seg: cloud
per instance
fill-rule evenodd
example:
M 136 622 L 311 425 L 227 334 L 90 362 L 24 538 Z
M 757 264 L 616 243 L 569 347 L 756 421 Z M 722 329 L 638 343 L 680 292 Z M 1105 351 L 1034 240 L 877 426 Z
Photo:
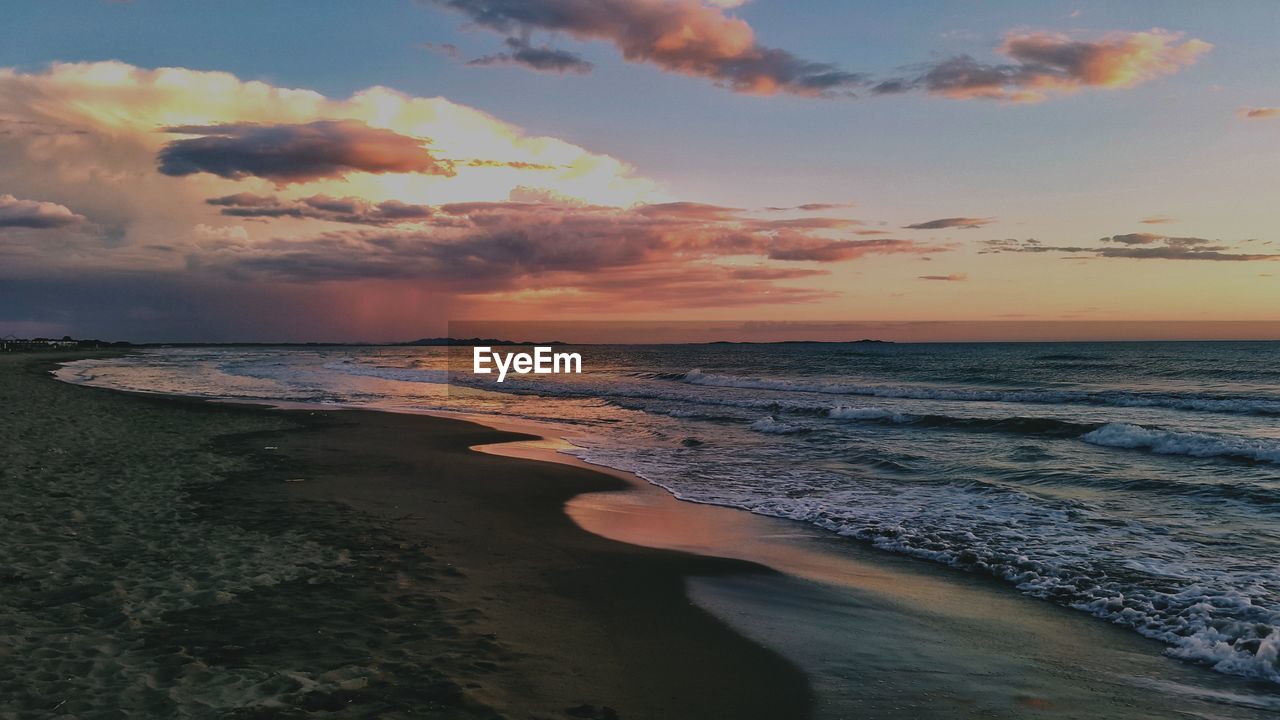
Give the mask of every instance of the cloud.
M 504 199 L 517 189 L 586 202 L 619 205 L 670 199 L 659 183 L 638 174 L 630 164 L 554 137 L 534 135 L 491 115 L 439 97 L 416 97 L 378 86 L 332 99 L 313 91 L 242 80 L 228 73 L 171 68 L 144 69 L 117 62 L 58 64 L 33 72 L 0 69 L 0 191 L 67 205 L 94 222 L 125 232 L 129 243 L 175 242 L 197 224 L 210 222 L 212 210 L 204 200 L 240 192 L 269 195 L 280 190 L 277 181 L 250 175 L 237 180 L 206 171 L 184 176 L 181 182 L 157 171 L 157 158 L 172 141 L 183 139 L 157 129 L 186 126 L 202 128 L 232 125 L 305 127 L 313 123 L 354 121 L 413 140 L 415 147 L 430 137 L 430 155 L 453 168 L 451 176 L 418 172 L 353 172 L 288 184 L 296 196 L 354 196 L 376 203 L 391 200 L 412 204 Z M 262 148 L 261 156 L 282 155 L 287 146 Z M 360 167 L 369 165 L 357 150 Z
M 419 221 L 431 217 L 432 211 L 428 206 L 405 203 L 393 200 L 373 203 L 354 197 L 344 197 L 338 198 L 320 195 L 291 200 L 284 200 L 274 196 L 262 196 L 249 193 L 241 193 L 233 195 L 213 198 L 206 201 L 209 205 L 219 207 L 221 215 L 233 217 L 267 219 L 286 218 L 319 220 L 342 223 L 382 226 Z
M 1214 244 L 1212 241 L 1203 238 L 1189 237 L 1173 237 L 1150 233 L 1130 233 L 1101 238 L 1101 242 L 1110 242 L 1128 245 L 1149 245 L 1159 243 L 1180 247 L 1188 247 Z
M 771 206 L 764 208 L 767 212 L 818 212 L 836 209 L 841 209 L 853 207 L 852 203 L 806 203 L 801 205 L 780 207 L 778 206 Z
M 1130 88 L 1162 76 L 1170 75 L 1194 63 L 1212 48 L 1212 44 L 1196 39 L 1183 39 L 1183 34 L 1160 29 L 1142 32 L 1115 32 L 1094 40 L 1078 40 L 1064 34 L 1044 32 L 1015 32 L 1007 34 L 996 51 L 1010 60 L 1003 63 L 985 63 L 966 55 L 955 56 L 923 67 L 914 75 L 888 79 L 876 85 L 872 90 L 882 95 L 921 89 L 931 94 L 954 99 L 992 99 L 1013 102 L 1036 102 L 1044 100 L 1052 93 L 1071 93 L 1087 88 L 1114 89 Z
M 683 201 L 643 205 L 637 208 L 636 212 L 647 217 L 666 218 L 675 218 L 687 220 L 718 221 L 728 221 L 737 219 L 737 214 L 743 211 L 739 208 L 733 208 L 701 203 Z
M 84 223 L 86 218 L 73 212 L 65 206 L 55 203 L 19 199 L 10 194 L 2 194 L 0 198 L 0 230 L 8 228 L 41 229 L 56 229 Z
M 1280 258 L 1278 254 L 1256 254 L 1228 253 L 1213 249 L 1192 249 L 1176 246 L 1145 248 L 1107 248 L 1098 252 L 1099 256 L 1112 258 L 1152 259 L 1222 261 L 1246 261 L 1269 260 Z
M 730 2 L 705 3 L 700 0 L 435 0 L 438 4 L 465 14 L 477 25 L 509 35 L 508 46 L 535 31 L 565 33 L 579 40 L 602 40 L 613 44 L 627 61 L 652 64 L 668 72 L 705 78 L 736 92 L 761 95 L 783 93 L 811 97 L 847 94 L 867 81 L 863 75 L 843 70 L 831 64 L 808 61 L 786 51 L 759 45 L 752 28 L 744 21 L 726 14 L 725 9 L 741 3 Z
M 984 241 L 983 245 L 987 248 L 982 254 L 1017 253 L 1046 253 L 1061 254 L 1076 258 L 1097 258 L 1219 261 L 1266 261 L 1280 259 L 1280 254 L 1267 254 L 1236 252 L 1231 244 L 1195 237 L 1170 237 L 1146 233 L 1129 233 L 1101 238 L 1100 242 L 1113 245 L 1077 246 L 1063 246 L 1047 245 L 1035 240 L 1000 239 Z
M 507 52 L 493 54 L 470 60 L 465 64 L 472 66 L 517 65 L 541 72 L 565 73 L 569 72 L 582 74 L 589 73 L 593 68 L 593 64 L 574 53 L 546 45 L 534 46 L 527 41 L 519 38 L 509 37 L 504 41 L 508 48 Z
M 995 222 L 996 218 L 951 217 L 938 219 L 904 226 L 904 229 L 927 230 L 956 228 L 954 229 L 976 229 Z
M 692 203 L 667 203 L 626 208 L 560 203 L 480 202 L 448 204 L 434 208 L 411 229 L 328 232 L 308 237 L 249 242 L 212 241 L 191 255 L 192 265 L 240 277 L 258 276 L 293 282 L 410 278 L 440 283 L 460 292 L 478 293 L 547 286 L 574 288 L 594 284 L 597 274 L 637 268 L 683 267 L 708 271 L 719 260 L 752 256 L 775 261 L 831 263 L 880 254 L 933 252 L 939 249 L 897 239 L 845 240 L 803 231 L 774 229 L 734 216 L 730 208 Z M 307 201 L 283 205 L 271 198 L 216 198 L 221 203 L 266 217 L 298 217 Z M 756 270 L 752 280 L 771 280 L 805 275 L 774 268 Z M 354 210 L 339 201 L 326 202 L 325 212 Z
M 460 165 L 471 167 L 508 168 L 527 170 L 533 170 L 550 171 L 568 169 L 568 167 L 516 161 L 507 161 L 476 159 L 461 161 L 452 161 L 455 166 Z
M 824 278 L 836 264 L 943 250 L 912 240 L 861 237 L 857 219 L 823 217 L 827 202 L 795 206 L 798 216 L 764 215 L 754 210 L 679 200 L 621 160 L 551 137 L 533 136 L 495 117 L 441 98 L 416 97 L 377 87 L 334 99 L 309 90 L 245 81 L 226 73 L 171 68 L 147 69 L 107 62 L 52 65 L 37 72 L 0 68 L 0 179 L 7 224 L 23 226 L 0 242 L 0 290 L 27 308 L 11 319 L 124 328 L 141 335 L 257 336 L 387 338 L 462 312 L 540 312 L 565 307 L 600 316 L 615 312 L 784 305 L 829 300 L 843 292 Z M 66 296 L 41 311 L 45 290 L 57 286 Z M 96 292 L 120 292 L 110 303 L 95 304 Z
M 164 129 L 168 133 L 200 136 L 171 142 L 159 154 L 159 171 L 169 176 L 184 176 L 203 172 L 234 180 L 257 177 L 284 184 L 343 177 L 354 172 L 379 174 L 392 173 L 455 174 L 451 166 L 436 159 L 419 138 L 408 137 L 386 129 L 374 128 L 359 120 L 319 120 L 303 124 L 275 124 L 241 123 L 172 126 Z
M 937 250 L 922 248 L 911 241 L 894 239 L 852 240 L 829 240 L 800 235 L 782 235 L 766 246 L 766 256 L 773 260 L 796 261 L 831 262 L 852 259 L 868 255 L 903 252 L 923 252 Z
M 1176 219 L 1166 216 L 1150 216 L 1140 220 L 1141 223 L 1146 224 L 1164 224 L 1176 222 Z
M 0 117 L 0 137 L 7 136 L 16 136 L 27 139 L 65 135 L 82 135 L 88 133 L 85 130 L 60 126 L 56 124 L 27 120 L 16 120 L 8 118 Z
M 947 275 L 924 275 L 918 276 L 918 279 L 933 281 L 939 281 L 958 282 L 967 280 L 967 274 L 949 274 Z
M 1247 119 L 1264 119 L 1280 117 L 1280 107 L 1242 107 L 1237 111 L 1240 118 Z
M 1160 28 L 1139 32 L 1115 32 L 1085 41 L 1062 33 L 1021 31 L 1008 33 L 996 50 L 1006 61 L 991 63 L 960 55 L 910 68 L 909 74 L 874 81 L 869 74 L 849 71 L 832 64 L 807 60 L 787 51 L 760 45 L 751 26 L 726 11 L 742 4 L 736 0 L 433 0 L 436 4 L 468 16 L 475 25 L 506 34 L 506 51 L 471 60 L 468 65 L 518 65 L 545 72 L 589 72 L 593 66 L 574 53 L 547 45 L 532 45 L 528 39 L 533 32 L 563 33 L 582 41 L 599 40 L 613 44 L 628 62 L 652 64 L 667 72 L 706 78 L 735 92 L 760 95 L 788 94 L 811 97 L 849 97 L 866 86 L 879 95 L 919 91 L 954 99 L 993 99 L 1015 102 L 1040 102 L 1053 93 L 1073 93 L 1085 88 L 1128 89 L 1196 63 L 1213 45 Z M 456 55 L 456 47 L 428 46 L 439 52 Z

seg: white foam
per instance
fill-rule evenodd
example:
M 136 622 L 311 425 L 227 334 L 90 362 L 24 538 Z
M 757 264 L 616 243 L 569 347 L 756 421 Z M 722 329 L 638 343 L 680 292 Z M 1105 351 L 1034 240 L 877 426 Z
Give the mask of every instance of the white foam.
M 834 419 L 859 420 L 890 420 L 901 423 L 911 422 L 913 417 L 878 407 L 854 407 L 838 406 L 830 409 L 828 416 Z
M 753 431 L 770 434 L 793 434 L 805 430 L 800 426 L 781 422 L 771 416 L 767 416 L 756 421 L 750 426 Z
M 386 367 L 368 365 L 346 360 L 324 364 L 322 368 L 348 374 L 404 382 L 439 384 L 448 384 L 450 380 L 450 373 L 446 370 L 419 369 Z
M 1082 440 L 1095 445 L 1120 448 L 1142 448 L 1158 454 L 1183 455 L 1202 458 L 1227 457 L 1280 464 L 1280 442 L 1260 439 L 1217 435 L 1195 432 L 1176 432 L 1123 423 L 1109 423 L 1082 436 Z

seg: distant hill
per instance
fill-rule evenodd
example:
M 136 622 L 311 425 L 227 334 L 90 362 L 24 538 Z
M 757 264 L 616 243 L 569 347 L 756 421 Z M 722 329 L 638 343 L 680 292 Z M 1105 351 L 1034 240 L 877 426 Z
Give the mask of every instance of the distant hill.
M 833 341 L 811 340 L 793 340 L 761 342 L 755 341 L 714 341 L 705 344 L 718 345 L 780 345 L 803 344 L 894 344 L 894 341 L 889 341 L 874 339 L 861 339 L 854 341 Z

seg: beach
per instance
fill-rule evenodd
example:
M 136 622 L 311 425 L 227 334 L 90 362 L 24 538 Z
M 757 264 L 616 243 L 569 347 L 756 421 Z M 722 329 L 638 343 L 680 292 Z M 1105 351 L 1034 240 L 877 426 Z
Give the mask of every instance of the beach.
M 71 386 L 48 376 L 56 355 L 0 358 L 0 395 L 6 415 L 4 606 L 7 622 L 0 653 L 26 662 L 3 664 L 4 716 L 635 718 L 1270 717 L 1280 710 L 1270 690 L 1165 657 L 1160 644 L 1074 611 L 1025 597 L 997 581 L 868 547 L 805 524 L 677 499 L 636 477 L 574 459 L 538 426 L 353 409 L 279 409 Z
M 581 531 L 560 509 L 576 493 L 619 487 L 618 480 L 585 469 L 471 453 L 467 446 L 514 438 L 469 423 L 416 416 L 360 412 L 287 412 L 77 388 L 48 377 L 53 355 L 0 358 L 5 444 L 4 631 L 1 716 L 10 717 L 208 716 L 481 717 L 804 717 L 809 705 L 805 676 L 774 653 L 741 636 L 684 598 L 686 577 L 767 572 L 759 566 L 623 544 Z
M 179 3 L 10 1 L 0 24 L 0 720 L 425 718 L 489 720 L 1280 720 L 1280 300 L 1276 146 L 1280 3 L 1018 3 L 752 2 L 748 0 L 433 0 Z

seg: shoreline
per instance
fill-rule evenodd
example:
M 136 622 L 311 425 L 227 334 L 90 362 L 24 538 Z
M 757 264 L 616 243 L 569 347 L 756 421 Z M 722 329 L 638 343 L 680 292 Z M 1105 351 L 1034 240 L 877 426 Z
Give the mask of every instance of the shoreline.
M 1280 709 L 1272 692 L 1160 656 L 1161 645 L 1072 610 L 1023 596 L 1001 583 L 910 558 L 862 547 L 806 525 L 713 505 L 684 502 L 636 476 L 560 454 L 535 423 L 378 410 L 305 408 L 269 411 L 293 418 L 315 418 L 314 433 L 285 433 L 273 453 L 300 453 L 301 466 L 320 470 L 285 486 L 297 501 L 340 502 L 394 525 L 395 531 L 439 548 L 450 544 L 440 521 L 461 532 L 450 511 L 466 503 L 466 517 L 485 520 L 478 551 L 474 532 L 450 552 L 468 557 L 466 584 L 497 592 L 454 590 L 452 600 L 484 612 L 476 627 L 496 630 L 507 648 L 558 648 L 543 655 L 522 651 L 506 661 L 524 668 L 518 674 L 567 689 L 599 690 L 603 682 L 584 678 L 591 672 L 614 681 L 613 698 L 628 697 L 619 681 L 635 684 L 635 663 L 668 665 L 678 652 L 618 632 L 637 633 L 624 618 L 659 617 L 643 635 L 709 621 L 731 637 L 721 649 L 745 645 L 782 663 L 749 683 L 757 690 L 789 672 L 814 689 L 815 717 L 843 717 L 853 709 L 875 717 L 1020 717 L 1029 711 L 1043 717 L 1167 717 L 1170 712 L 1212 712 L 1221 717 L 1264 717 Z M 582 701 L 599 717 L 607 706 L 623 717 L 721 716 L 725 691 L 701 683 L 708 667 L 718 668 L 724 656 L 713 652 L 688 665 L 694 684 L 667 678 L 629 700 Z M 488 491 L 453 486 L 440 498 L 411 482 L 414 463 L 442 463 L 427 452 L 405 459 L 404 448 L 432 433 L 444 433 L 451 444 L 444 454 L 455 458 L 475 455 Z M 556 583 L 507 554 L 497 568 L 475 562 L 514 540 L 545 562 L 549 551 L 569 550 L 578 565 L 584 552 L 605 552 L 612 567 L 577 573 L 569 563 Z M 681 568 L 681 581 L 659 592 L 665 607 L 695 610 L 685 621 L 653 611 L 653 566 L 634 574 L 647 563 Z M 528 684 L 503 685 L 495 675 L 474 694 L 497 707 L 537 695 Z M 811 698 L 766 708 L 750 703 L 758 717 L 801 718 Z M 616 612 L 605 608 L 620 597 L 647 593 L 647 602 Z M 659 707 L 652 704 L 655 692 L 694 698 Z M 140 393 L 144 397 L 187 403 L 245 405 Z M 550 616 L 530 619 L 529 607 L 547 608 L 548 599 L 557 599 Z M 496 478 L 503 473 L 531 477 L 537 488 Z M 515 586 L 525 592 L 528 605 L 501 596 Z M 600 634 L 574 627 L 584 619 L 612 631 Z M 365 459 L 359 470 L 338 449 Z
M 294 711 L 381 705 L 412 716 L 432 707 L 444 717 L 674 718 L 798 718 L 810 716 L 809 687 L 802 671 L 688 600 L 684 590 L 689 577 L 772 574 L 760 565 L 618 543 L 581 529 L 562 511 L 565 501 L 584 492 L 623 488 L 619 479 L 583 468 L 476 453 L 469 446 L 529 438 L 457 420 L 362 410 L 289 410 L 71 385 L 54 379 L 44 368 L 71 358 L 21 358 L 21 372 L 98 434 L 127 430 L 131 417 L 146 412 L 204 420 L 246 419 L 269 427 L 216 434 L 215 448 L 250 465 L 193 494 L 217 500 L 199 510 L 254 529 L 322 537 L 335 534 L 336 560 L 312 573 L 315 584 L 335 571 L 364 577 L 355 587 L 343 585 L 359 602 L 299 586 L 287 605 L 266 608 L 276 622 L 297 626 L 288 637 L 274 637 L 263 660 L 286 654 L 296 667 L 274 667 L 278 673 L 308 680 L 264 708 L 295 702 Z M 242 668 L 261 638 L 237 636 L 234 642 L 202 635 L 199 641 L 150 658 L 163 665 L 172 655 L 186 673 L 192 651 L 202 672 L 244 672 L 217 664 L 230 656 Z M 232 635 L 242 635 L 239 622 L 273 636 L 258 614 L 236 609 L 243 599 L 272 594 L 266 589 L 230 593 L 202 611 L 239 619 L 211 622 Z M 287 648 L 313 631 L 337 641 L 321 654 L 372 654 L 384 663 L 318 661 Z M 162 614 L 188 616 L 178 635 L 201 634 L 186 623 L 205 624 L 210 619 L 175 606 Z M 437 677 L 420 692 L 417 673 Z M 407 663 L 406 675 L 384 670 Z M 311 682 L 327 685 L 323 692 L 304 687 Z M 74 714 L 78 706 L 73 702 L 59 707 Z
M 628 483 L 627 489 L 579 494 L 567 503 L 564 511 L 585 530 L 626 543 L 750 562 L 773 569 L 776 574 L 727 580 L 695 578 L 688 587 L 691 599 L 800 666 L 815 685 L 815 718 L 844 718 L 852 711 L 887 718 L 1014 717 L 1091 717 L 1156 718 L 1204 713 L 1221 718 L 1262 718 L 1280 715 L 1280 695 L 1267 683 L 1220 674 L 1164 655 L 1167 645 L 1073 609 L 1025 595 L 999 579 L 965 572 L 919 558 L 887 552 L 801 522 L 752 513 L 739 508 L 681 500 L 661 486 L 630 472 L 590 463 L 558 450 L 566 440 L 541 434 L 540 439 L 477 447 L 481 452 L 560 463 L 606 473 Z M 911 676 L 921 673 L 954 675 L 971 692 L 957 691 L 957 683 L 931 685 Z M 492 426 L 532 434 L 551 430 L 527 421 L 511 422 L 498 418 Z M 875 681 L 863 673 L 875 665 L 895 668 Z M 868 683 L 893 684 L 891 693 L 865 688 Z M 871 645 L 875 651 L 846 652 L 849 645 Z M 1009 677 L 994 681 L 988 674 L 997 667 Z M 853 656 L 857 667 L 839 666 Z
M 545 708 L 595 706 L 603 718 L 609 706 L 621 717 L 685 717 L 800 718 L 809 716 L 808 684 L 798 669 L 685 599 L 684 584 L 691 577 L 770 573 L 765 568 L 742 561 L 680 553 L 617 542 L 580 529 L 561 509 L 577 495 L 625 488 L 608 474 L 563 464 L 474 452 L 471 447 L 534 439 L 460 420 L 349 409 L 308 413 L 308 430 L 279 437 L 278 452 L 298 458 L 312 474 L 292 488 L 303 498 L 341 502 L 362 511 L 398 519 L 397 531 L 424 540 L 469 580 L 456 599 L 489 617 L 481 629 L 511 647 L 525 667 L 516 686 L 491 689 L 503 698 L 526 693 L 536 699 L 548 691 L 528 686 L 531 677 L 573 700 L 534 702 Z M 387 463 L 397 464 L 362 476 L 352 470 L 358 464 Z M 416 442 L 429 446 L 421 451 L 410 449 Z M 430 475 L 430 487 L 418 481 Z

